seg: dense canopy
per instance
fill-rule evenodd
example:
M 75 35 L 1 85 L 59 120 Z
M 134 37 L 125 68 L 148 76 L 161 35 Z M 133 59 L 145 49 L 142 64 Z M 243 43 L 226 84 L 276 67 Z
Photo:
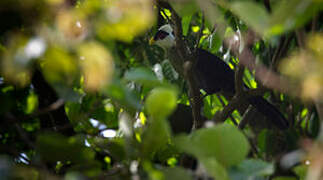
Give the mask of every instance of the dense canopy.
M 318 180 L 323 179 L 323 117 L 323 2 L 319 0 L 0 0 L 0 179 L 95 179 L 170 180 L 174 179 L 257 180 L 273 179 L 278 180 Z M 195 85 L 198 74 L 193 71 L 197 58 L 194 54 L 198 48 L 208 51 L 227 64 L 234 73 L 234 93 L 229 96 L 225 93 L 209 93 Z M 179 53 L 178 61 L 174 62 L 163 48 L 149 43 L 163 24 L 170 24 L 177 44 L 173 50 Z M 272 104 L 286 121 L 285 128 L 278 128 L 274 121 L 246 102 L 255 97 L 259 97 Z

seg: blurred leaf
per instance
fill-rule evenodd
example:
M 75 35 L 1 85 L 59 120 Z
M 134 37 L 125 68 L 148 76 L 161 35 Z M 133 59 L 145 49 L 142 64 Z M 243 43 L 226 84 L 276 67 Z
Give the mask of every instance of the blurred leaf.
M 63 99 L 71 101 L 78 101 L 80 97 L 80 93 L 71 87 L 77 84 L 80 77 L 79 71 L 79 67 L 78 63 L 66 50 L 61 47 L 50 47 L 45 54 L 44 59 L 40 63 L 41 68 L 45 78 L 53 87 Z
M 16 36 L 12 37 L 9 42 L 8 45 L 7 49 L 6 49 L 0 54 L 1 59 L 0 64 L 1 76 L 5 77 L 8 81 L 20 86 L 21 87 L 23 87 L 30 83 L 31 77 L 31 71 L 30 64 L 32 63 L 31 59 L 27 57 L 26 52 L 26 44 L 28 43 L 28 39 L 29 38 L 24 35 L 20 34 L 16 34 Z
M 156 86 L 161 84 L 161 82 L 160 82 L 152 71 L 146 68 L 135 68 L 126 72 L 124 79 L 128 81 L 133 81 L 141 84 L 145 86 L 151 87 Z
M 297 174 L 299 178 L 299 180 L 304 180 L 306 179 L 307 169 L 308 171 L 308 166 L 303 164 L 302 164 L 300 165 L 299 165 L 293 168 L 293 173 L 294 171 L 296 175 Z
M 229 177 L 226 168 L 221 164 L 213 157 L 207 157 L 209 158 L 204 158 L 200 159 L 205 168 L 208 173 L 209 174 L 216 179 L 227 180 L 229 180 Z
M 63 36 L 66 41 L 66 43 L 72 44 L 77 43 L 84 39 L 86 36 L 88 32 L 87 23 L 80 14 L 78 14 L 74 11 L 69 11 L 64 9 L 60 11 L 60 12 L 56 18 L 56 25 L 59 31 Z
M 307 47 L 301 50 L 291 53 L 291 55 L 281 62 L 280 69 L 282 73 L 290 78 L 290 80 L 293 84 L 295 89 L 300 89 L 301 97 L 305 99 L 323 99 L 321 95 L 323 91 L 323 62 L 322 60 L 323 54 L 321 49 L 323 37 L 323 34 L 319 33 L 317 34 L 313 34 L 309 36 L 306 43 Z
M 198 10 L 198 7 L 195 1 L 196 0 L 183 0 L 179 1 L 175 0 L 171 0 L 170 2 L 172 6 L 178 14 L 182 17 L 191 16 L 195 14 Z
M 217 7 L 217 3 L 221 6 L 222 6 L 226 7 L 227 5 L 222 1 L 202 0 L 200 0 L 195 2 L 199 3 L 198 4 L 201 10 L 205 16 L 207 21 L 206 22 L 207 27 L 211 30 L 215 30 L 216 28 L 216 31 L 220 38 L 224 38 L 225 37 L 224 35 L 227 28 L 229 27 L 227 22 L 226 22 L 223 10 L 220 9 L 218 5 Z
M 143 157 L 146 158 L 152 158 L 155 152 L 162 149 L 162 147 L 166 146 L 168 141 L 169 141 L 170 135 L 170 128 L 166 120 L 164 119 L 153 119 L 153 121 L 149 124 L 147 129 L 143 132 L 142 137 L 142 143 L 140 152 Z
M 139 110 L 141 107 L 141 105 L 138 97 L 124 85 L 119 82 L 118 80 L 115 80 L 102 92 L 108 95 L 111 99 L 118 102 L 123 106 L 127 108 L 131 111 Z
M 231 125 L 226 124 L 222 124 L 215 127 L 204 129 L 200 129 L 192 133 L 191 138 L 187 136 L 182 136 L 175 138 L 175 144 L 181 149 L 186 152 L 194 155 L 199 158 L 209 158 L 213 157 L 221 164 L 226 167 L 232 166 L 237 164 L 244 160 L 249 150 L 249 145 L 247 140 L 245 136 L 235 127 Z M 215 143 L 209 143 L 213 141 Z M 235 150 L 239 149 L 239 151 Z
M 255 159 L 247 159 L 249 160 L 245 160 L 235 167 L 232 167 L 229 172 L 230 178 L 236 180 L 254 179 L 258 179 L 260 177 L 264 177 L 272 175 L 274 172 L 274 165 L 271 163 L 266 162 L 261 160 Z
M 142 33 L 154 23 L 155 17 L 152 6 L 152 2 L 149 0 L 134 1 L 122 0 L 116 1 L 110 1 L 107 5 L 106 9 L 102 10 L 105 11 L 102 21 L 96 21 L 96 30 L 99 37 L 105 40 L 115 39 L 127 42 L 131 42 L 134 37 Z
M 233 13 L 238 15 L 242 20 L 246 22 L 246 24 L 250 26 L 257 32 L 261 34 L 264 34 L 269 27 L 269 15 L 263 5 L 261 5 L 258 3 L 253 2 L 249 1 L 236 1 L 238 2 L 233 2 L 230 6 L 231 9 Z
M 68 85 L 72 85 L 75 79 L 75 77 L 78 73 L 78 65 L 74 58 L 64 49 L 60 47 L 51 47 L 46 53 L 44 59 L 41 63 L 45 77 L 49 82 L 54 84 L 59 83 L 63 84 L 65 83 Z
M 25 113 L 29 114 L 31 113 L 37 108 L 38 104 L 38 96 L 34 93 L 30 93 L 27 98 L 26 106 L 25 111 Z
M 299 27 L 304 24 L 319 12 L 323 8 L 323 4 L 318 1 L 312 0 L 281 0 L 283 1 L 279 1 L 273 9 L 273 12 L 271 16 L 269 21 L 271 29 L 268 29 L 270 35 L 274 35 L 281 34 L 287 31 L 298 28 Z
M 164 179 L 167 180 L 177 180 L 181 179 L 186 180 L 191 180 L 193 179 L 191 174 L 185 169 L 181 167 L 175 167 L 171 168 L 163 168 L 162 171 L 164 175 Z
M 152 90 L 148 96 L 145 103 L 145 108 L 146 108 L 149 115 L 156 119 L 157 118 L 164 118 L 171 114 L 175 109 L 177 105 L 176 100 L 177 102 L 177 92 L 173 89 L 168 88 L 164 87 L 160 87 Z
M 84 83 L 85 89 L 89 90 L 90 91 L 95 91 L 101 88 L 110 83 L 114 70 L 114 63 L 112 57 L 107 49 L 106 49 L 100 44 L 96 42 L 89 42 L 87 43 L 81 44 L 81 45 L 78 50 L 81 62 L 82 71 L 84 76 Z

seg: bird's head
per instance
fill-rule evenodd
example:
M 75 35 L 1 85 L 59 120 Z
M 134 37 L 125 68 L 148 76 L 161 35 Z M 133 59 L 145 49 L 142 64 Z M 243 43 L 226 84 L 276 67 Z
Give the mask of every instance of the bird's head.
M 168 49 L 174 46 L 175 46 L 175 39 L 174 32 L 170 24 L 166 24 L 166 25 L 161 26 L 158 30 L 154 37 L 150 39 L 150 44 L 155 44 L 165 49 Z

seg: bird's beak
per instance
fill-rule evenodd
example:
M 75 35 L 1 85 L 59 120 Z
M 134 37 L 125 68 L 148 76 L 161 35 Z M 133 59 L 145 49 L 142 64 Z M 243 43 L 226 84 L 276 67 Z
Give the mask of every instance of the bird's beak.
M 149 41 L 149 45 L 153 45 L 155 42 L 154 37 L 152 37 Z

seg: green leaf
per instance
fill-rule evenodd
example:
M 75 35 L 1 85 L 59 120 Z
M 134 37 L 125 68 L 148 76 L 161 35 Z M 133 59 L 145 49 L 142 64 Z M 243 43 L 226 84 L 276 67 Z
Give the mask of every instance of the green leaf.
M 264 161 L 256 159 L 247 159 L 249 160 L 245 160 L 237 166 L 236 167 L 232 167 L 229 172 L 230 178 L 235 180 L 254 179 L 261 177 L 269 176 L 269 175 L 273 174 L 274 170 L 274 166 L 272 163 L 268 163 Z
M 319 1 L 311 0 L 281 0 L 283 1 L 279 1 L 273 9 L 273 12 L 270 18 L 269 24 L 270 24 L 271 29 L 267 29 L 270 31 L 268 31 L 269 35 L 277 35 L 296 28 L 301 26 L 303 25 L 314 16 L 321 10 L 322 10 L 323 6 Z
M 118 102 L 129 111 L 133 112 L 141 108 L 140 102 L 138 96 L 131 91 L 123 84 L 119 81 L 118 80 L 114 80 L 107 88 L 103 93 L 104 93 L 110 97 L 113 101 L 117 101 Z
M 226 180 L 230 180 L 229 179 L 227 171 L 224 166 L 219 163 L 215 158 L 211 157 L 209 158 L 204 158 L 200 159 L 205 168 L 208 173 L 209 174 L 216 179 Z
M 176 90 L 164 87 L 160 87 L 152 90 L 148 96 L 145 103 L 145 107 L 147 110 L 148 114 L 155 118 L 164 118 L 171 114 L 175 109 L 177 105 L 176 100 L 177 102 L 177 94 Z
M 162 171 L 164 175 L 164 179 L 167 180 L 177 180 L 181 179 L 186 180 L 192 180 L 192 174 L 191 176 L 190 172 L 183 168 L 179 167 L 174 167 L 172 168 L 163 168 Z
M 244 135 L 235 127 L 231 125 L 227 124 L 222 124 L 215 127 L 204 129 L 200 129 L 192 133 L 191 137 L 185 136 L 180 136 L 175 139 L 175 144 L 181 149 L 186 152 L 194 155 L 199 158 L 214 158 L 221 164 L 226 167 L 232 166 L 237 164 L 244 160 L 249 150 L 249 146 L 248 141 Z
M 28 114 L 32 113 L 37 107 L 38 105 L 38 96 L 34 93 L 30 93 L 27 98 L 26 100 L 26 104 L 25 113 Z
M 156 86 L 161 84 L 161 83 L 157 78 L 155 75 L 150 69 L 144 68 L 140 67 L 142 68 L 134 68 L 126 72 L 124 79 L 128 81 L 133 81 L 137 83 L 139 83 L 146 86 L 151 87 Z
M 233 13 L 237 15 L 257 32 L 261 34 L 264 34 L 269 27 L 269 15 L 264 7 L 258 3 L 253 2 L 249 1 L 236 1 L 238 2 L 233 2 L 230 7 Z
M 153 121 L 149 124 L 148 128 L 144 130 L 142 137 L 142 141 L 140 153 L 143 158 L 148 158 L 148 159 L 152 158 L 155 152 L 162 149 L 162 147 L 166 146 L 168 141 L 169 141 L 170 135 L 170 128 L 166 120 L 164 119 L 153 119 Z
M 73 101 L 75 102 L 79 100 L 81 96 L 80 93 L 74 90 L 73 86 L 76 86 L 79 81 L 80 77 L 80 71 L 78 68 L 78 63 L 74 57 L 66 50 L 61 47 L 54 47 L 48 49 L 42 62 L 41 63 L 42 71 L 46 80 L 50 83 L 57 92 L 60 97 L 68 101 Z
M 293 168 L 293 173 L 294 171 L 296 175 L 297 174 L 300 180 L 305 180 L 308 167 L 307 165 L 301 164 L 303 165 L 299 165 Z
M 186 0 L 178 1 L 172 0 L 171 3 L 172 6 L 175 10 L 181 17 L 190 16 L 194 15 L 198 10 L 199 9 L 195 1 L 196 0 Z
M 186 36 L 189 30 L 190 23 L 192 18 L 192 16 L 184 16 L 182 19 L 182 25 L 183 35 Z

